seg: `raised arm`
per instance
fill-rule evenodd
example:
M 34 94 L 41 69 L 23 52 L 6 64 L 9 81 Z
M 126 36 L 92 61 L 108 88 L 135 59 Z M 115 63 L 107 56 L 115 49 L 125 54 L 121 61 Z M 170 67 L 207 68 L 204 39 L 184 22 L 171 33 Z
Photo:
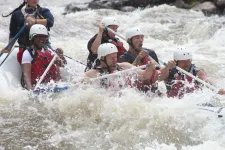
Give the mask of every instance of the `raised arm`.
M 97 35 L 95 40 L 94 41 L 91 46 L 91 50 L 93 54 L 97 54 L 97 50 L 100 44 L 101 44 L 103 32 L 104 32 L 105 25 L 104 24 L 100 24 L 99 26 L 99 30 L 98 35 Z

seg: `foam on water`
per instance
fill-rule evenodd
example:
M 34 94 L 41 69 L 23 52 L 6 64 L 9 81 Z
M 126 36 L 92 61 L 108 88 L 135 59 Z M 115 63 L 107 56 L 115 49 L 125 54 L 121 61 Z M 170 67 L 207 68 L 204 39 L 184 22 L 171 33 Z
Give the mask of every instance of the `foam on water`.
M 94 85 L 75 84 L 69 90 L 59 94 L 54 94 L 40 95 L 35 97 L 29 98 L 27 92 L 20 89 L 6 89 L 0 86 L 0 129 L 1 133 L 0 140 L 0 149 L 120 149 L 173 150 L 180 149 L 187 150 L 204 149 L 208 150 L 215 149 L 222 150 L 225 146 L 225 118 L 220 118 L 214 113 L 198 109 L 195 104 L 209 102 L 217 106 L 225 107 L 225 100 L 224 96 L 217 95 L 208 89 L 187 95 L 181 100 L 163 97 L 148 96 L 133 89 L 127 88 L 117 92 L 113 92 L 110 90 L 100 89 Z M 207 71 L 209 76 L 214 78 L 219 87 L 225 88 L 224 70 L 225 60 L 224 49 L 225 29 L 223 23 L 225 18 L 216 16 L 206 17 L 200 12 L 179 9 L 165 5 L 132 12 L 121 12 L 114 10 L 90 10 L 64 16 L 62 15 L 65 5 L 72 0 L 58 1 L 60 0 L 49 0 L 47 1 L 40 1 L 42 6 L 48 6 L 52 12 L 55 18 L 55 24 L 51 31 L 51 41 L 54 48 L 58 47 L 62 47 L 67 55 L 81 62 L 86 63 L 86 59 L 88 52 L 86 48 L 87 42 L 94 34 L 98 32 L 98 23 L 105 16 L 112 15 L 118 18 L 121 24 L 118 32 L 123 35 L 128 27 L 137 26 L 141 27 L 146 32 L 144 46 L 155 50 L 158 55 L 159 59 L 166 62 L 171 59 L 173 51 L 180 45 L 192 50 L 194 55 L 193 62 Z M 9 18 L 1 18 L 0 27 L 0 46 L 4 47 L 7 41 Z M 7 13 L 18 5 L 21 1 L 0 0 L 0 12 Z M 164 85 L 160 83 L 160 89 L 165 89 Z M 74 1 L 80 3 L 80 1 Z

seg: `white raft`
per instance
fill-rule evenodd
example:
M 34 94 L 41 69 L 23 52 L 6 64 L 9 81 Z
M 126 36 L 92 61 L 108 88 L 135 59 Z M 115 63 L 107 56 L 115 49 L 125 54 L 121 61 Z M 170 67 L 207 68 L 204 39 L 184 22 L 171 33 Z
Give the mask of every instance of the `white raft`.
M 217 114 L 219 118 L 224 117 L 225 115 L 225 108 L 223 107 L 214 107 L 212 104 L 208 103 L 203 103 L 205 104 L 200 104 L 198 105 L 198 109 L 199 109 L 211 112 Z
M 17 59 L 17 55 L 19 48 L 17 47 L 13 49 L 9 55 L 6 53 L 3 54 L 0 58 L 0 91 L 9 90 L 11 89 L 12 90 L 16 88 L 22 88 L 21 85 L 21 79 L 22 71 L 21 66 L 18 62 Z M 65 57 L 67 61 L 67 65 L 63 68 L 61 70 L 62 81 L 70 82 L 72 79 L 83 75 L 85 67 L 85 65 L 84 65 L 79 62 L 72 59 L 68 57 Z M 58 86 L 58 91 L 60 91 L 60 89 L 59 87 L 65 88 L 64 86 Z

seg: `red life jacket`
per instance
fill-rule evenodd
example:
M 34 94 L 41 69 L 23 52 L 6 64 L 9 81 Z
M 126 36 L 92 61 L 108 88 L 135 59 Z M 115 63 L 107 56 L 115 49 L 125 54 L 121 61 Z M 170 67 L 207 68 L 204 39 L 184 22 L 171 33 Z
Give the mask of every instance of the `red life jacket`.
M 36 84 L 38 79 L 41 77 L 48 65 L 54 57 L 49 50 L 44 51 L 46 52 L 36 51 L 36 57 L 34 63 L 32 64 L 31 71 L 31 80 L 32 84 Z M 51 80 L 58 81 L 61 77 L 57 68 L 55 64 L 53 64 L 44 78 L 42 82 L 43 83 L 47 83 Z
M 150 61 L 149 57 L 144 57 L 146 58 L 141 59 L 141 61 L 139 65 L 140 66 L 148 64 Z
M 157 84 L 153 82 L 155 79 L 157 72 L 155 71 L 153 71 L 152 76 L 148 79 L 141 81 L 139 80 L 135 81 L 135 85 L 137 88 L 137 89 L 141 91 L 146 92 L 150 90 L 153 92 L 157 92 L 156 91 L 158 88 Z
M 112 42 L 110 42 L 116 46 L 118 50 L 118 54 L 119 56 L 123 54 L 124 54 L 125 50 L 124 46 L 123 48 L 123 43 L 118 40 L 116 41 L 112 40 Z
M 141 91 L 146 92 L 150 90 L 153 92 L 155 92 L 158 88 L 157 84 L 153 82 L 155 80 L 156 72 L 157 71 L 154 71 L 151 77 L 148 79 L 141 81 L 140 80 L 136 81 L 135 82 L 135 86 Z M 144 57 L 146 58 L 142 58 L 138 66 L 146 65 L 147 64 L 151 61 L 149 57 Z
M 32 56 L 33 59 L 31 67 L 31 81 L 32 85 L 35 85 L 44 72 L 47 67 L 53 58 L 54 57 L 49 50 L 45 50 L 45 52 L 42 52 L 38 50 L 39 51 L 35 51 L 35 55 L 34 56 L 30 55 Z M 42 82 L 43 83 L 47 83 L 51 80 L 57 81 L 61 79 L 61 77 L 57 68 L 55 64 L 53 64 L 46 75 L 45 76 Z M 24 49 L 20 49 L 17 55 L 18 62 L 21 64 L 22 59 L 22 55 L 25 50 Z M 31 50 L 28 50 L 30 53 L 31 54 Z
M 22 58 L 23 54 L 26 49 L 27 48 L 22 47 L 20 48 L 19 49 L 19 50 L 17 54 L 17 60 L 19 63 L 20 65 L 22 62 Z M 33 58 L 33 55 L 29 49 L 28 50 L 29 52 L 32 58 Z
M 175 97 L 182 98 L 184 95 L 184 93 L 192 93 L 197 89 L 199 88 L 199 83 L 197 82 L 192 78 L 186 75 L 176 72 L 178 73 L 173 73 L 173 71 L 171 71 L 172 73 L 170 74 L 174 74 L 172 79 L 171 75 L 169 75 L 167 86 L 167 96 L 170 97 Z M 193 64 L 191 68 L 192 72 L 191 73 L 196 76 L 199 70 L 196 70 L 194 65 Z

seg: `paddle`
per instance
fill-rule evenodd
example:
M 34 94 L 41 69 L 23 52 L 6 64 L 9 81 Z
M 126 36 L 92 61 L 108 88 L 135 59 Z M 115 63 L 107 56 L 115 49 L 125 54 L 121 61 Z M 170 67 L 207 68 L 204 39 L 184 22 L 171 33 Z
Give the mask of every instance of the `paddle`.
M 205 86 L 212 90 L 213 91 L 218 92 L 219 90 L 215 87 L 208 83 L 204 81 L 190 73 L 177 66 L 176 65 L 176 69 L 181 72 L 189 76 L 190 77 L 191 77 L 195 80 L 201 83 Z M 168 64 L 166 63 L 161 61 L 159 62 L 166 66 Z
M 205 86 L 209 88 L 213 91 L 218 92 L 218 89 L 210 84 L 202 80 L 186 71 L 181 68 L 177 66 L 176 65 L 176 69 L 185 74 L 191 77 L 197 81 L 201 83 Z M 106 29 L 107 30 L 111 32 L 116 35 L 122 39 L 126 41 L 126 38 L 123 36 L 119 34 L 111 29 L 107 27 L 105 27 Z M 162 64 L 166 66 L 167 64 L 164 62 L 160 61 Z M 150 58 L 154 60 L 154 59 L 149 56 Z
M 133 68 L 120 71 L 110 74 L 108 74 L 98 77 L 90 79 L 92 81 L 98 80 L 106 78 L 120 74 L 131 71 L 134 71 L 139 69 L 143 69 L 149 66 L 149 64 L 145 64 L 147 65 L 144 65 L 136 67 Z
M 6 50 L 17 40 L 20 35 L 24 30 L 26 28 L 27 24 L 26 23 L 14 37 L 12 40 L 11 38 L 11 40 L 8 44 L 4 49 L 5 50 Z M 0 58 L 1 56 L 1 55 L 4 53 L 0 53 Z
M 38 89 L 37 88 L 41 85 L 40 84 L 43 80 L 49 70 L 53 64 L 57 57 L 57 54 L 55 54 L 48 66 L 45 70 L 44 72 L 37 83 L 34 89 L 34 91 Z
M 85 66 L 87 65 L 79 61 L 75 60 L 72 58 L 66 55 L 63 56 L 74 61 Z M 49 44 L 48 48 L 49 48 L 54 52 L 56 52 L 56 50 L 54 50 Z

